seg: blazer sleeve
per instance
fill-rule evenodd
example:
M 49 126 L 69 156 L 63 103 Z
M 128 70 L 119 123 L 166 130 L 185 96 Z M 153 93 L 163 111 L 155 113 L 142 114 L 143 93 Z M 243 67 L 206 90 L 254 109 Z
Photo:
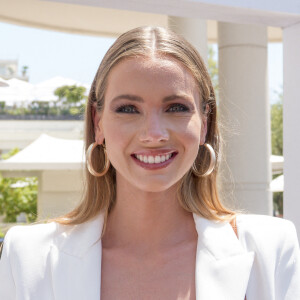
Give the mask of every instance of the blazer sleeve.
M 300 299 L 300 255 L 299 244 L 295 227 L 293 223 L 287 220 L 286 225 L 285 239 L 282 245 L 280 257 L 277 266 L 275 275 L 276 291 L 276 300 L 291 300 Z
M 10 259 L 11 259 L 10 255 L 11 241 L 11 230 L 9 230 L 6 235 L 2 246 L 2 252 L 0 256 L 0 299 L 7 300 L 12 300 L 16 299 L 16 289 L 13 277 Z

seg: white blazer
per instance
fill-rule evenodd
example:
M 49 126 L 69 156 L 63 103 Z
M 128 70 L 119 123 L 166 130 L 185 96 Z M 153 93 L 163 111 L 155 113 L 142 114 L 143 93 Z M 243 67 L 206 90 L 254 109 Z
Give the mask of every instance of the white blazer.
M 300 300 L 300 270 L 299 247 L 295 227 L 291 222 L 277 218 L 255 215 L 241 215 L 237 217 L 237 225 L 240 239 L 238 241 L 230 224 L 211 221 L 194 215 L 195 224 L 198 234 L 198 239 L 196 261 L 196 300 L 243 300 L 246 293 L 248 300 Z M 0 300 L 7 300 L 13 299 L 26 300 L 99 300 L 101 285 L 101 243 L 100 236 L 104 218 L 100 213 L 97 217 L 83 224 L 72 226 L 64 226 L 56 223 L 40 224 L 28 226 L 16 226 L 9 230 L 5 238 L 2 256 L 0 263 Z

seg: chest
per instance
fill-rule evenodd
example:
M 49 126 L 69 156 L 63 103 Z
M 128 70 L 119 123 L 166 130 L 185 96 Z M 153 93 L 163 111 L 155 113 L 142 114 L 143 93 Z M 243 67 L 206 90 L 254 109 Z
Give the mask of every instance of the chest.
M 195 270 L 196 244 L 192 244 L 179 248 L 167 254 L 158 253 L 147 256 L 139 257 L 129 255 L 121 254 L 117 252 L 103 250 L 101 277 L 101 300 L 124 299 L 122 300 L 133 299 L 149 300 L 153 299 L 157 300 L 162 299 L 166 300 L 171 299 L 187 299 L 191 300 L 195 299 Z

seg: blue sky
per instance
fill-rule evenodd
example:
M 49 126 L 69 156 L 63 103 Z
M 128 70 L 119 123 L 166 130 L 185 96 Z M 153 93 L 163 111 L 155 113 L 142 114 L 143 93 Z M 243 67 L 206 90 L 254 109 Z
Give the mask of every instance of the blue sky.
M 102 58 L 114 40 L 111 38 L 97 37 L 69 34 L 58 32 L 18 26 L 0 22 L 0 35 L 1 39 L 0 56 L 0 60 L 7 59 L 18 59 L 19 63 L 19 74 L 23 66 L 28 66 L 29 82 L 34 84 L 51 78 L 55 76 L 61 76 L 71 78 L 86 83 L 91 83 Z M 281 91 L 282 87 L 283 74 L 282 59 L 282 44 L 278 43 L 271 43 L 268 48 L 269 84 L 270 89 L 269 94 L 271 103 L 276 102 L 278 98 L 275 91 Z

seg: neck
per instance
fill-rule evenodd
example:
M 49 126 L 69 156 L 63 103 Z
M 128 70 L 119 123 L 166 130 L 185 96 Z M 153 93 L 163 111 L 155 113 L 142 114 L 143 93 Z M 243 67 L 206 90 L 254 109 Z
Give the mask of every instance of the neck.
M 176 195 L 176 185 L 162 192 L 146 192 L 138 189 L 124 181 L 120 180 L 117 185 L 117 196 L 115 205 L 108 217 L 106 230 L 103 239 L 103 247 L 111 248 L 112 247 L 127 247 L 133 249 L 139 249 L 146 252 L 160 248 L 171 247 L 187 240 L 195 239 L 196 235 L 195 225 L 192 214 L 184 210 L 179 204 Z

